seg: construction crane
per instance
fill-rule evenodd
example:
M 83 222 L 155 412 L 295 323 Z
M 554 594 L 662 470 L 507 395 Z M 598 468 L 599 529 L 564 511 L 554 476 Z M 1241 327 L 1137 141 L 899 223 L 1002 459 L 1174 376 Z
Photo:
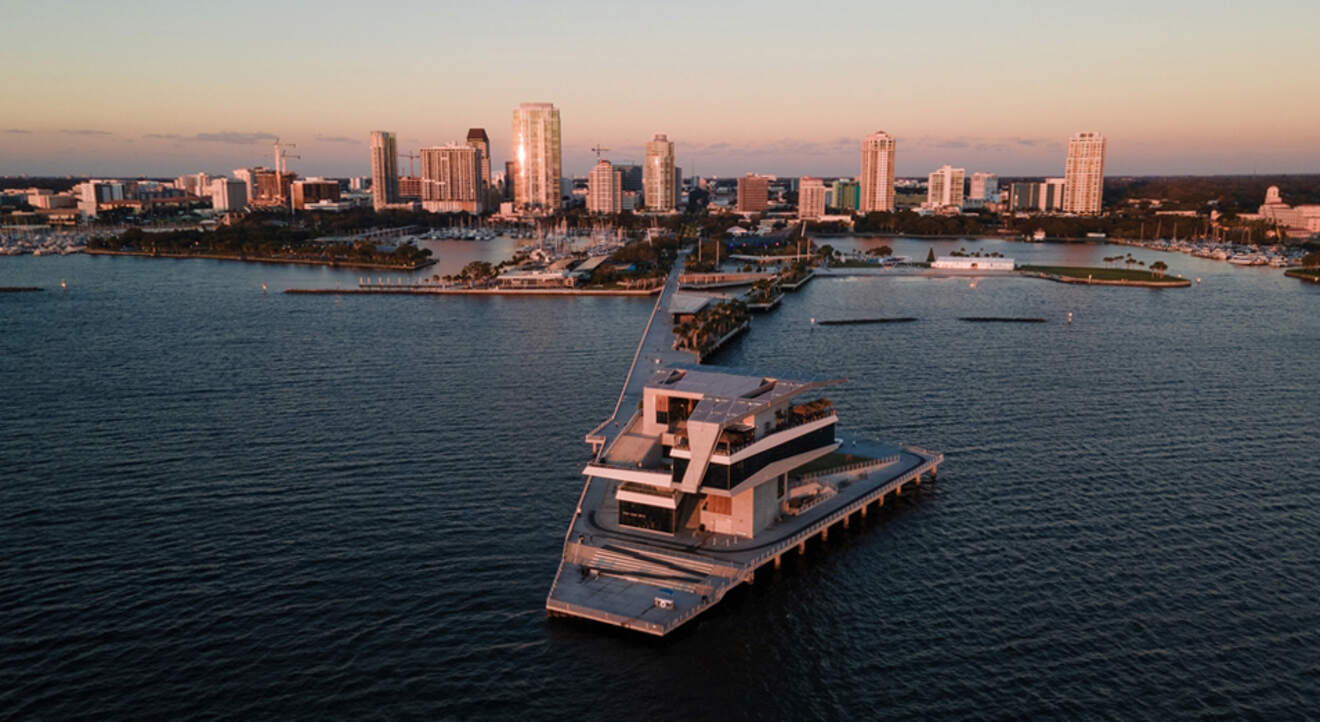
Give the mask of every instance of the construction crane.
M 287 143 L 282 145 L 278 137 L 273 142 L 275 170 L 281 179 L 286 171 L 286 165 L 285 160 L 290 159 L 301 159 L 301 155 L 290 155 L 286 149 L 296 148 L 296 144 Z
M 419 159 L 421 156 L 411 153 L 399 153 L 400 156 L 409 158 L 410 164 L 410 168 L 409 177 L 415 177 L 414 166 L 414 160 Z
M 602 147 L 598 144 L 589 149 L 594 152 L 599 160 L 601 155 L 601 153 L 609 151 L 611 149 Z

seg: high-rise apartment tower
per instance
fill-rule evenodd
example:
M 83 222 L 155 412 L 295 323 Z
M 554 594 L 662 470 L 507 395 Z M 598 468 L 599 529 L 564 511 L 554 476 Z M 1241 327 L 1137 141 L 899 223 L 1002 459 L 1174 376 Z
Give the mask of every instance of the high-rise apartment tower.
M 588 191 L 586 205 L 588 212 L 606 214 L 617 214 L 622 212 L 622 174 L 614 168 L 610 161 L 601 159 L 593 168 L 588 177 Z
M 397 139 L 395 132 L 383 131 L 372 131 L 370 145 L 372 180 L 372 194 L 373 206 L 377 211 L 389 204 L 397 202 L 399 195 Z
M 1092 215 L 1101 213 L 1106 142 L 1101 134 L 1094 132 L 1080 132 L 1073 135 L 1069 142 L 1064 179 L 1063 209 L 1064 213 L 1088 214 Z
M 550 103 L 525 103 L 513 110 L 512 134 L 513 181 L 515 209 L 523 210 L 557 211 L 561 206 L 561 128 L 559 111 Z
M 860 182 L 859 210 L 864 213 L 879 211 L 893 212 L 895 203 L 895 161 L 896 139 L 885 131 L 878 131 L 865 137 L 861 143 Z
M 647 144 L 643 171 L 644 197 L 645 208 L 650 211 L 671 211 L 677 206 L 677 193 L 674 146 L 665 134 L 655 134 Z

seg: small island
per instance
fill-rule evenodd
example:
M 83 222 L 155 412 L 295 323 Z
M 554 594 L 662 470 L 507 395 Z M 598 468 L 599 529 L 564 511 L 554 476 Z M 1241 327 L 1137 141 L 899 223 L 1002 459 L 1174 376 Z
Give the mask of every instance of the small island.
M 1161 261 L 1157 261 L 1147 269 L 1091 267 L 1051 266 L 1026 265 L 1018 267 L 1019 274 L 1064 283 L 1119 286 L 1163 288 L 1186 287 L 1193 285 L 1190 280 L 1179 278 L 1169 278 L 1164 274 L 1168 267 Z

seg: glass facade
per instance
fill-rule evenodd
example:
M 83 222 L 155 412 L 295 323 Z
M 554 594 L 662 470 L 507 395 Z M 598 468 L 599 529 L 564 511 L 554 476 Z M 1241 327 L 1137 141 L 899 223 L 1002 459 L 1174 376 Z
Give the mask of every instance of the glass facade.
M 620 525 L 669 533 L 673 533 L 676 526 L 676 510 L 652 506 L 635 502 L 620 500 L 618 504 Z
M 701 485 L 727 490 L 732 488 L 768 465 L 780 460 L 834 443 L 835 424 L 831 424 L 753 455 L 731 465 L 709 463 Z M 673 458 L 673 477 L 675 483 L 680 483 L 689 463 L 688 459 Z

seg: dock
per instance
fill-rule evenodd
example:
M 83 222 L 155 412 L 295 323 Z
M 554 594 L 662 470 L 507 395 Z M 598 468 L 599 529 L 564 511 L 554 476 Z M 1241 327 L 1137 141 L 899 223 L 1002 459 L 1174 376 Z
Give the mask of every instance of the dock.
M 778 569 L 786 555 L 805 553 L 812 539 L 827 540 L 829 535 L 891 502 L 906 491 L 936 476 L 944 455 L 911 445 L 885 444 L 847 437 L 836 439 L 837 449 L 864 461 L 793 477 L 788 490 L 789 499 L 801 492 L 801 500 L 815 500 L 781 515 L 752 539 L 688 527 L 669 535 L 619 525 L 614 481 L 588 475 L 565 535 L 562 558 L 545 604 L 549 615 L 582 618 L 656 636 L 667 635 L 719 603 L 732 589 L 755 581 L 757 571 L 771 565 Z M 628 441 L 627 431 L 637 422 L 645 380 L 653 369 L 698 362 L 694 353 L 673 348 L 668 313 L 686 258 L 681 253 L 657 299 L 612 414 L 584 438 L 594 449 L 595 464 L 609 464 L 614 443 Z M 832 494 L 807 494 L 828 485 Z

